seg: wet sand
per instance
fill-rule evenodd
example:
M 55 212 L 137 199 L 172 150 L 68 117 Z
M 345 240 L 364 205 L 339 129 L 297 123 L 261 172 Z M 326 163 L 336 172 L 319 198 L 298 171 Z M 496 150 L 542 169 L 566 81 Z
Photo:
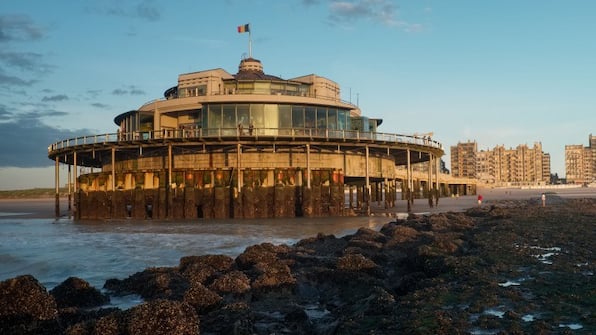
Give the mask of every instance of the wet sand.
M 25 218 L 29 219 L 40 218 L 55 218 L 55 198 L 28 198 L 26 199 L 0 199 L 0 218 Z M 68 216 L 68 200 L 65 196 L 60 199 L 60 208 L 61 216 Z
M 509 188 L 480 188 L 477 195 L 439 198 L 438 206 L 429 207 L 428 199 L 415 199 L 412 209 L 412 213 L 433 213 L 460 212 L 470 208 L 478 206 L 477 201 L 478 194 L 483 196 L 483 205 L 490 205 L 492 202 L 504 200 L 521 200 L 540 199 L 543 192 L 546 196 L 546 205 L 551 196 L 555 195 L 562 198 L 596 198 L 596 188 L 578 187 L 567 187 L 565 188 L 541 188 L 531 189 Z M 381 215 L 394 216 L 400 213 L 407 213 L 407 203 L 403 200 L 398 200 L 396 204 L 395 208 L 383 209 L 383 203 L 372 202 L 371 207 L 371 211 L 372 215 Z
M 478 194 L 483 195 L 483 204 L 488 205 L 493 201 L 506 200 L 527 200 L 540 198 L 541 194 L 546 193 L 548 206 L 548 197 L 553 194 L 563 198 L 596 198 L 596 188 L 578 187 L 568 187 L 566 188 L 544 188 L 530 189 L 508 188 L 489 188 L 479 189 Z M 37 198 L 35 199 L 0 199 L 0 218 L 10 218 L 14 217 L 25 218 L 55 218 L 54 198 Z M 440 198 L 438 206 L 429 207 L 427 199 L 416 199 L 412 208 L 412 213 L 428 213 L 459 212 L 477 206 L 477 195 L 468 196 L 450 197 Z M 407 213 L 407 203 L 402 200 L 398 200 L 394 208 L 385 209 L 382 203 L 372 202 L 371 207 L 371 214 L 375 216 L 394 216 L 400 213 Z M 62 216 L 68 216 L 68 201 L 67 197 L 61 197 L 60 210 Z

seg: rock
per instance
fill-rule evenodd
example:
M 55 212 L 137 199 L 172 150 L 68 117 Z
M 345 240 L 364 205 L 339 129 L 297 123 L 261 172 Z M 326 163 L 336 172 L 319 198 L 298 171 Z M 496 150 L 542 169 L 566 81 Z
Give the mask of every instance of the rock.
M 211 312 L 202 318 L 201 327 L 201 332 L 209 334 L 222 334 L 245 335 L 255 335 L 254 322 L 255 317 L 248 304 L 244 302 L 234 302 Z
M 123 280 L 113 279 L 108 279 L 103 287 L 118 295 L 138 294 L 145 299 L 168 299 L 181 300 L 184 294 L 189 287 L 188 279 L 179 274 L 175 268 L 151 268 L 138 272 Z
M 105 335 L 114 335 L 127 334 L 127 312 L 117 310 L 107 315 L 99 317 L 75 324 L 67 328 L 65 335 L 94 335 L 98 334 Z
M 420 232 L 414 228 L 402 225 L 395 223 L 390 223 L 382 227 L 381 232 L 382 233 L 389 237 L 388 245 L 394 245 L 403 243 L 408 242 L 412 242 L 416 240 L 420 236 Z
M 200 283 L 196 282 L 192 282 L 190 288 L 186 292 L 184 296 L 183 301 L 194 307 L 197 313 L 201 314 L 208 311 L 218 305 L 222 301 L 222 297 L 217 294 Z
M 37 280 L 32 275 L 24 275 L 0 282 L 0 334 L 47 334 L 58 333 L 60 328 L 57 321 L 58 313 L 57 305 L 55 300 Z
M 293 276 L 290 269 L 286 264 L 280 263 L 259 263 L 254 266 L 260 274 L 252 284 L 253 289 L 273 288 L 275 287 L 290 286 L 295 284 L 296 280 Z
M 318 256 L 338 256 L 342 254 L 344 249 L 348 242 L 344 239 L 337 238 L 333 235 L 318 234 L 316 237 L 309 238 L 301 240 L 296 243 L 296 247 L 299 247 L 312 254 L 316 254 Z
M 245 293 L 251 289 L 250 280 L 243 272 L 239 271 L 232 271 L 215 279 L 209 287 L 213 291 L 224 294 L 226 293 L 239 294 Z
M 194 282 L 198 282 L 204 284 L 209 278 L 218 273 L 226 272 L 234 265 L 234 261 L 231 257 L 223 255 L 205 255 L 201 256 L 193 256 L 181 257 L 179 265 L 179 272 L 184 276 Z
M 377 264 L 371 260 L 360 254 L 347 254 L 347 255 L 340 257 L 337 262 L 337 269 L 347 271 L 363 271 L 367 272 L 378 268 Z
M 127 329 L 129 334 L 166 335 L 174 334 L 181 335 L 194 335 L 199 334 L 199 319 L 193 307 L 186 303 L 176 301 L 160 300 L 156 300 L 132 308 L 129 312 Z
M 286 254 L 290 251 L 290 247 L 286 246 L 276 246 L 270 243 L 263 243 L 261 244 L 247 247 L 245 251 L 236 258 L 236 263 L 239 269 L 244 270 L 251 268 L 254 265 L 258 263 L 275 263 L 278 259 L 278 254 Z
M 100 306 L 109 302 L 109 297 L 90 285 L 89 283 L 79 278 L 71 277 L 50 291 L 56 302 L 59 308 L 70 307 L 81 307 L 83 308 Z

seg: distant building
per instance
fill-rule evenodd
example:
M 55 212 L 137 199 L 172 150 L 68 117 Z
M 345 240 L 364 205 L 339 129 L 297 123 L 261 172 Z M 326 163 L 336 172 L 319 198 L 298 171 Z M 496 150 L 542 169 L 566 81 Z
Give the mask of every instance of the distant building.
M 582 144 L 574 145 L 565 145 L 565 163 L 567 183 L 574 184 L 582 184 L 591 183 L 596 181 L 596 137 L 591 134 L 589 136 L 589 146 L 584 148 Z
M 459 143 L 455 146 L 451 146 L 451 172 L 452 176 L 456 177 L 471 178 L 476 178 L 476 165 L 477 143 L 469 141 L 465 143 Z
M 451 157 L 452 175 L 455 177 L 463 177 L 474 178 L 485 184 L 491 184 L 508 186 L 517 185 L 540 185 L 550 183 L 550 155 L 542 151 L 541 143 L 537 142 L 531 147 L 527 145 L 519 145 L 514 149 L 507 149 L 503 146 L 497 146 L 491 150 L 477 150 L 477 142 L 469 142 L 465 143 L 459 143 L 455 146 L 451 146 Z

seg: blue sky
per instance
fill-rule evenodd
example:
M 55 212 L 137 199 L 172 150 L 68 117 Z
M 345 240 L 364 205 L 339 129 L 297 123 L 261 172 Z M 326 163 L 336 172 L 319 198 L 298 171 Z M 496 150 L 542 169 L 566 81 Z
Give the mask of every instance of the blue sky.
M 248 51 L 248 35 L 235 32 L 238 25 L 250 23 L 253 43 L 253 57 L 261 60 L 266 73 L 286 78 L 314 73 L 331 79 L 341 86 L 343 99 L 358 103 L 364 115 L 385 119 L 379 131 L 403 134 L 434 132 L 434 137 L 448 149 L 443 159 L 450 167 L 449 146 L 475 139 L 480 149 L 491 149 L 498 145 L 509 147 L 540 142 L 552 158 L 551 171 L 564 177 L 564 147 L 567 143 L 588 145 L 588 135 L 596 132 L 596 43 L 594 38 L 596 2 L 585 0 L 558 1 L 388 0 L 274 0 L 172 1 L 150 0 L 126 1 L 24 0 L 0 1 L 0 189 L 53 187 L 53 168 L 46 151 L 50 143 L 74 136 L 115 132 L 114 116 L 162 96 L 165 89 L 175 85 L 180 73 L 219 68 L 235 73 L 240 60 Z

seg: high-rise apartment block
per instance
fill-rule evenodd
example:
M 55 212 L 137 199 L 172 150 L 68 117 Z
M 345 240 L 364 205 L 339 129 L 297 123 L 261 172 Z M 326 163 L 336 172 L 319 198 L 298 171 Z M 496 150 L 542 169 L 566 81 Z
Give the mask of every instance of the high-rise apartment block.
M 506 185 L 541 185 L 550 182 L 550 155 L 543 152 L 541 143 L 537 142 L 531 148 L 527 145 L 519 145 L 514 149 L 507 149 L 503 146 L 497 146 L 491 150 L 477 150 L 477 143 L 468 141 L 451 147 L 451 168 L 453 177 L 465 177 L 477 179 L 487 184 Z
M 586 184 L 596 182 L 596 137 L 591 134 L 589 136 L 589 146 L 585 148 L 582 144 L 576 145 L 565 145 L 565 163 L 567 183 L 578 184 Z
M 457 146 L 451 146 L 451 172 L 452 176 L 457 177 L 472 178 L 476 178 L 476 165 L 477 143 L 469 141 L 465 143 L 458 143 Z

